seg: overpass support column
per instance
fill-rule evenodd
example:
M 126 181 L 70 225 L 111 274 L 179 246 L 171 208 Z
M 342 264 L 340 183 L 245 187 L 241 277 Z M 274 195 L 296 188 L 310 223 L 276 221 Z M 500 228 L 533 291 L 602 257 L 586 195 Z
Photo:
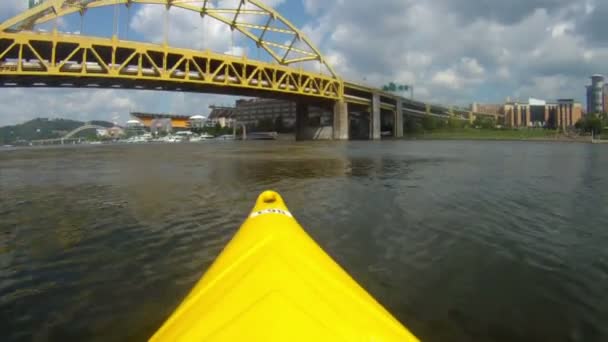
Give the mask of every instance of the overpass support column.
M 396 110 L 394 122 L 394 136 L 397 138 L 403 137 L 404 122 L 403 113 L 402 101 L 399 99 L 397 99 Z
M 521 127 L 522 125 L 522 120 L 521 116 L 522 114 L 522 110 L 520 105 L 517 105 L 516 108 L 516 123 L 517 127 Z
M 374 92 L 372 99 L 372 106 L 370 116 L 371 114 L 370 123 L 371 127 L 370 132 L 370 140 L 381 140 L 381 113 L 380 98 L 380 94 Z
M 340 100 L 335 102 L 334 106 L 333 129 L 333 136 L 334 140 L 349 140 L 349 127 L 348 108 L 348 104 L 344 100 Z
M 296 140 L 307 140 L 307 132 L 306 134 L 308 123 L 308 105 L 304 103 L 296 102 L 296 124 L 295 122 L 296 129 Z

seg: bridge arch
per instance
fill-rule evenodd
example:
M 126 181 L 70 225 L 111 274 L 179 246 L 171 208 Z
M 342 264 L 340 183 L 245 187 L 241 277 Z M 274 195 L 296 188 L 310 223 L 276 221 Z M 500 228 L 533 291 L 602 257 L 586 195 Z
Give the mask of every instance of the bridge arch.
M 318 61 L 332 77 L 338 79 L 338 75 L 319 50 L 305 34 L 277 11 L 257 0 L 242 0 L 234 1 L 236 8 L 218 8 L 213 6 L 213 1 L 209 0 L 194 1 L 167 0 L 48 0 L 41 4 L 26 11 L 0 24 L 0 32 L 17 32 L 33 29 L 35 25 L 45 23 L 57 18 L 79 12 L 83 14 L 89 9 L 111 6 L 139 4 L 160 5 L 164 6 L 168 9 L 174 7 L 199 13 L 202 18 L 207 16 L 220 22 L 239 32 L 254 43 L 258 49 L 263 49 L 280 65 L 289 66 L 299 63 L 311 61 Z M 271 39 L 268 34 L 269 32 L 281 34 L 290 39 L 284 40 Z M 248 20 L 255 17 L 261 22 Z
M 68 133 L 60 139 L 70 139 L 80 132 L 91 129 L 106 129 L 108 128 L 97 125 L 85 125 L 77 128 Z

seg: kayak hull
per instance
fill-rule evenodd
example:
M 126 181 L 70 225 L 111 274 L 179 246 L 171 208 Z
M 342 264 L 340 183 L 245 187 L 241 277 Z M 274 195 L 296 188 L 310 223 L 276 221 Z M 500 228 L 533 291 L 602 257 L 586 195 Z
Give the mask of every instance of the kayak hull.
M 151 341 L 384 341 L 419 341 L 410 332 L 363 289 L 328 255 L 324 252 L 300 226 L 288 210 L 279 194 L 265 191 L 259 198 L 251 214 L 228 245 L 182 303 L 153 337 Z

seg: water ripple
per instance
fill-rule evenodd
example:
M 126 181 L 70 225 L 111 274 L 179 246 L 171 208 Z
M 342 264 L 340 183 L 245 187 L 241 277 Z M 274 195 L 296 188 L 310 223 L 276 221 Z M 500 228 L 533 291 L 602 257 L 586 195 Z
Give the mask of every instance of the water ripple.
M 608 339 L 608 251 L 608 207 L 600 204 L 608 202 L 608 153 L 599 153 L 596 146 L 531 143 L 453 142 L 396 142 L 377 144 L 282 143 L 104 146 L 96 148 L 26 149 L 0 154 L 0 328 L 6 341 L 55 340 L 145 340 L 175 308 L 237 230 L 260 190 L 278 189 L 287 200 L 291 210 L 310 234 L 368 290 L 425 341 L 550 341 L 602 341 Z

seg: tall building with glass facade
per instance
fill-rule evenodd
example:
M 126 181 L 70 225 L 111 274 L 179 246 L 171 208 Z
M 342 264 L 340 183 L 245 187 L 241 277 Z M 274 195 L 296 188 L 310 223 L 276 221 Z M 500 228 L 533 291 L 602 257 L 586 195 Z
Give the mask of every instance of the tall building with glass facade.
M 608 88 L 605 83 L 605 78 L 601 75 L 598 74 L 591 76 L 591 85 L 587 86 L 587 113 L 597 113 L 606 112 L 608 108 L 607 98 L 608 96 Z

